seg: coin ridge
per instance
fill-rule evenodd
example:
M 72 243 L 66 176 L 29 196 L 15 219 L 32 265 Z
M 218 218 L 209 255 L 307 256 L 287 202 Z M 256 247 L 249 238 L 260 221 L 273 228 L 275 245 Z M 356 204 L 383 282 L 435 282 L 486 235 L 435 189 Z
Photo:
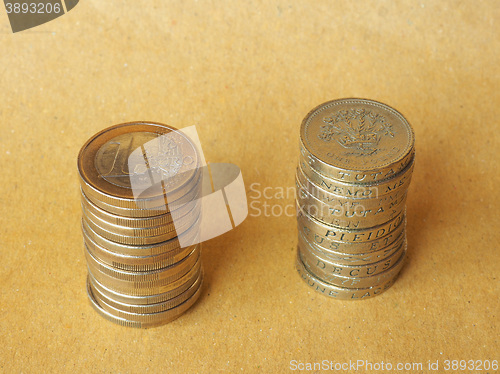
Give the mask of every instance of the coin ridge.
M 382 224 L 373 227 L 360 229 L 353 229 L 341 228 L 326 224 L 319 221 L 313 217 L 296 205 L 298 214 L 297 215 L 298 219 L 302 218 L 310 222 L 317 227 L 319 227 L 323 230 L 326 230 L 326 235 L 320 235 L 330 240 L 342 243 L 361 243 L 371 241 L 379 238 L 395 230 L 405 218 L 405 209 L 403 209 L 401 213 L 394 218 Z M 374 231 L 378 233 L 382 228 L 385 232 L 379 237 L 371 238 Z M 336 237 L 338 233 L 342 236 L 336 240 L 329 238 L 330 232 L 333 232 L 333 237 Z M 360 235 L 366 235 L 368 232 L 368 238 L 356 238 Z M 353 238 L 350 238 L 349 235 L 353 235 Z
M 197 262 L 201 255 L 201 246 L 197 245 L 193 250 L 193 251 L 180 261 L 167 267 L 150 271 L 135 272 L 118 269 L 101 262 L 90 253 L 86 245 L 84 245 L 87 264 L 91 264 L 93 268 L 115 279 L 137 283 L 142 282 L 154 282 L 167 283 L 171 279 L 177 279 L 176 276 L 179 271 L 179 269 L 190 268 Z
M 323 272 L 320 268 L 314 267 L 314 265 L 308 265 L 303 258 L 299 250 L 299 257 L 309 273 L 313 275 L 324 282 L 335 286 L 347 288 L 369 288 L 381 283 L 386 279 L 391 279 L 396 274 L 398 274 L 404 265 L 406 257 L 406 248 L 399 258 L 390 268 L 385 270 L 385 271 L 373 276 L 361 277 L 353 277 L 339 276 Z
M 361 265 L 351 265 L 341 264 L 327 260 L 318 258 L 315 254 L 308 250 L 308 247 L 301 246 L 299 242 L 298 248 L 304 263 L 310 264 L 319 270 L 321 274 L 310 271 L 326 281 L 326 279 L 320 275 L 324 273 L 334 276 L 350 278 L 351 277 L 358 278 L 373 277 L 391 268 L 400 258 L 405 249 L 404 240 L 396 250 L 384 258 L 378 261 Z M 365 274 L 365 271 L 374 268 L 371 274 Z M 353 271 L 357 271 L 358 273 L 352 275 Z M 318 265 L 322 263 L 323 267 Z
M 179 238 L 183 236 L 187 236 L 186 242 L 192 243 L 196 243 L 199 234 L 195 227 L 188 228 L 186 231 L 175 237 L 169 240 L 153 244 L 145 245 L 138 245 L 119 243 L 98 234 L 88 225 L 86 221 L 82 218 L 81 224 L 85 234 L 102 247 L 111 252 L 123 255 L 129 255 L 152 256 L 167 254 L 175 251 L 180 248 L 180 243 Z M 186 235 L 192 235 L 190 237 Z
M 142 297 L 155 296 L 172 292 L 173 294 L 187 283 L 201 268 L 201 261 L 200 258 L 191 269 L 183 269 L 183 272 L 179 272 L 177 279 L 171 279 L 170 282 L 133 282 L 121 280 L 100 272 L 96 269 L 92 270 L 87 264 L 88 271 L 91 276 L 102 285 L 105 284 L 106 288 L 116 293 L 127 295 L 131 297 Z
M 132 200 L 129 202 L 123 202 L 117 205 L 115 201 L 104 201 L 91 194 L 85 193 L 89 190 L 81 183 L 85 183 L 80 179 L 80 190 L 93 204 L 106 211 L 114 214 L 126 217 L 139 218 L 151 217 L 165 214 L 170 212 L 169 204 L 166 204 L 164 195 L 156 198 L 158 206 L 150 202 L 151 204 L 145 206 L 144 203 L 139 200 Z M 174 206 L 184 204 L 184 200 L 190 202 L 198 199 L 200 195 L 202 176 L 200 173 L 199 180 L 185 195 L 169 203 Z
M 394 283 L 398 275 L 384 283 L 368 288 L 355 289 L 353 288 L 349 289 L 332 285 L 325 282 L 308 272 L 298 256 L 296 256 L 295 267 L 301 278 L 307 285 L 307 286 L 320 294 L 324 295 L 324 296 L 340 300 L 362 300 L 374 297 L 382 293 L 391 287 Z M 317 289 L 321 286 L 324 290 Z M 328 290 L 328 293 L 324 293 Z
M 173 225 L 174 219 L 171 212 L 149 217 L 133 217 L 123 216 L 107 211 L 91 202 L 82 192 L 81 199 L 84 211 L 90 211 L 95 216 L 111 224 L 133 228 L 143 228 L 154 227 L 162 225 Z M 190 204 L 189 206 L 185 204 L 184 211 L 180 214 L 176 213 L 176 217 L 180 219 L 191 212 L 195 209 L 199 209 L 201 212 L 201 208 L 199 204 Z
M 327 250 L 307 240 L 301 231 L 299 231 L 298 238 L 298 246 L 302 247 L 306 246 L 307 250 L 320 260 L 347 266 L 355 266 L 368 265 L 380 261 L 398 251 L 401 245 L 406 239 L 406 233 L 403 231 L 397 236 L 395 240 L 375 251 L 364 253 L 358 253 L 354 254 Z M 375 261 L 372 260 L 375 256 Z
M 107 320 L 126 327 L 147 328 L 159 326 L 170 322 L 178 318 L 195 304 L 201 294 L 202 287 L 200 287 L 193 296 L 182 304 L 175 308 L 151 316 L 147 314 L 143 321 L 136 321 L 117 316 L 105 310 L 100 306 L 97 303 L 87 283 L 87 293 L 91 304 L 98 313 Z
M 150 236 L 126 235 L 122 233 L 110 231 L 98 224 L 88 217 L 84 211 L 82 217 L 88 227 L 101 236 L 107 239 L 121 244 L 142 246 L 147 245 L 153 245 L 172 240 L 182 235 L 191 228 L 198 222 L 197 217 L 191 225 L 186 224 L 185 226 L 176 228 L 172 231 L 165 233 Z
M 353 207 L 348 207 L 346 213 L 355 210 L 354 214 L 350 217 L 343 215 L 339 217 L 332 213 L 326 216 L 325 211 L 329 213 L 331 208 L 337 211 L 339 206 L 343 212 L 345 208 L 339 204 L 333 205 L 324 202 L 315 197 L 296 179 L 296 186 L 297 194 L 296 203 L 304 211 L 322 223 L 342 228 L 350 229 L 350 225 L 355 226 L 355 229 L 362 229 L 377 226 L 393 219 L 405 208 L 406 200 L 406 193 L 391 200 L 382 205 L 367 208 L 363 203 L 358 203 Z M 358 206 L 365 209 L 360 212 L 365 215 L 360 217 L 357 210 Z M 313 209 L 315 213 L 310 212 Z M 344 204 L 348 204 L 347 200 Z
M 179 313 L 183 308 L 176 309 L 182 305 L 187 305 L 191 304 L 188 301 L 198 297 L 202 288 L 200 283 L 198 288 L 194 294 L 189 299 L 178 305 L 174 307 L 160 312 L 148 313 L 137 313 L 127 312 L 111 306 L 101 299 L 94 298 L 99 305 L 102 309 L 107 311 L 113 315 L 126 319 L 131 320 L 135 319 L 136 322 L 151 323 L 160 322 L 164 320 L 169 316 L 173 314 L 175 315 L 183 313 Z
M 82 204 L 82 212 L 85 217 L 101 229 L 120 236 L 140 238 L 147 237 L 157 237 L 171 234 L 176 232 L 176 228 L 183 228 L 187 225 L 193 224 L 197 219 L 197 214 L 187 214 L 176 219 L 175 221 L 168 224 L 159 224 L 155 226 L 147 227 L 143 227 L 127 226 L 109 222 L 100 217 L 90 210 L 86 209 Z
M 407 168 L 389 179 L 383 180 L 378 183 L 362 184 L 347 183 L 335 180 L 319 174 L 307 165 L 299 164 L 296 170 L 296 174 L 301 180 L 305 180 L 311 187 L 326 194 L 336 196 L 339 198 L 361 201 L 373 199 L 384 198 L 388 195 L 402 190 L 407 191 L 411 182 L 414 166 L 414 160 L 407 167 Z M 374 197 L 371 193 L 361 197 L 356 196 L 368 190 L 372 192 L 374 188 L 378 190 Z M 390 189 L 390 191 L 379 194 L 378 191 L 380 189 L 385 190 Z M 336 191 L 330 191 L 333 186 Z M 338 190 L 347 192 L 341 193 Z M 326 185 L 330 182 L 330 186 Z
M 91 273 L 88 273 L 89 279 L 91 280 L 93 287 L 98 289 L 100 293 L 104 294 L 109 298 L 125 303 L 139 305 L 144 305 L 157 303 L 176 297 L 186 290 L 200 277 L 200 273 L 204 271 L 202 265 L 196 266 L 191 269 L 183 276 L 177 280 L 171 283 L 171 289 L 164 292 L 142 295 L 131 294 L 113 290 L 95 279 Z
M 140 314 L 146 314 L 160 312 L 176 307 L 191 297 L 201 285 L 203 278 L 203 274 L 202 271 L 192 284 L 188 288 L 178 295 L 160 302 L 149 304 L 131 304 L 122 302 L 109 297 L 100 291 L 91 280 L 90 282 L 90 286 L 96 299 L 102 300 L 111 306 L 122 311 Z
M 138 272 L 143 271 L 154 271 L 174 264 L 185 258 L 194 249 L 195 245 L 184 247 L 180 247 L 172 253 L 165 253 L 157 255 L 145 256 L 123 255 L 108 250 L 94 241 L 84 232 L 84 243 L 91 254 L 101 262 L 121 270 Z
M 406 224 L 406 217 L 404 217 L 402 221 L 391 231 L 382 235 L 377 238 L 363 242 L 347 242 L 334 240 L 316 232 L 310 225 L 308 226 L 303 223 L 298 218 L 297 222 L 298 226 L 298 231 L 302 233 L 309 243 L 312 243 L 325 251 L 340 252 L 349 255 L 356 255 L 362 253 L 371 253 L 392 244 L 400 235 L 405 230 Z M 320 243 L 317 239 L 321 239 Z

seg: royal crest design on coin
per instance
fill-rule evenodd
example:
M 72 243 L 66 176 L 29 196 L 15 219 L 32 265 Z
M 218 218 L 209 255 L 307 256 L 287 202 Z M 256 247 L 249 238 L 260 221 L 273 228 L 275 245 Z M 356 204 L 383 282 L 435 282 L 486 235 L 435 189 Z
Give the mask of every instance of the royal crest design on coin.
M 300 131 L 301 151 L 304 157 L 317 169 L 320 174 L 344 181 L 365 183 L 368 179 L 361 177 L 366 173 L 375 174 L 371 181 L 381 180 L 387 178 L 405 168 L 412 158 L 414 142 L 414 136 L 412 128 L 404 117 L 394 109 L 384 104 L 364 99 L 344 99 L 327 102 L 315 108 L 303 120 Z
M 381 137 L 386 136 L 394 137 L 393 127 L 382 115 L 363 108 L 364 109 L 356 109 L 342 110 L 329 116 L 323 118 L 324 125 L 321 128 L 318 138 L 328 142 L 334 140 L 344 147 L 352 151 L 352 153 L 362 156 L 370 156 L 377 152 Z

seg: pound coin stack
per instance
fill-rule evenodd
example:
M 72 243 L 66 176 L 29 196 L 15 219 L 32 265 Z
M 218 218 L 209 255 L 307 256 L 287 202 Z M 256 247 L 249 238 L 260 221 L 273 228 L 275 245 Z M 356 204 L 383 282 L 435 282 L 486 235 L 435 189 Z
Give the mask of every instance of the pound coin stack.
M 404 263 L 407 248 L 405 208 L 407 193 L 413 169 L 414 159 L 414 133 L 406 119 L 394 109 L 382 103 L 361 99 L 341 99 L 325 103 L 312 110 L 302 122 L 300 133 L 300 158 L 296 176 L 298 228 L 298 246 L 296 268 L 309 287 L 327 296 L 339 299 L 363 299 L 379 295 L 393 284 Z
M 92 305 L 99 314 L 120 325 L 145 328 L 164 324 L 176 318 L 193 305 L 200 295 L 203 275 L 200 257 L 201 244 L 196 244 L 197 224 L 200 219 L 200 206 L 195 202 L 201 187 L 201 173 L 199 153 L 189 138 L 175 129 L 161 124 L 136 122 L 113 126 L 98 133 L 86 142 L 78 155 L 78 169 L 80 178 L 84 248 L 88 268 L 87 291 Z

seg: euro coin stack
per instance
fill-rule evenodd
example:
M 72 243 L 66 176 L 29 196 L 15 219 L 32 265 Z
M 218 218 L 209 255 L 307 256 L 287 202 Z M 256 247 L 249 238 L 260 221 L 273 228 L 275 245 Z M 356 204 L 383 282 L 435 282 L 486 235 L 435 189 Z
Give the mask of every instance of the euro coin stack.
M 103 130 L 88 140 L 82 148 L 78 157 L 78 168 L 80 180 L 84 250 L 88 268 L 87 291 L 91 304 L 98 313 L 107 319 L 120 325 L 143 328 L 164 324 L 178 317 L 193 305 L 200 295 L 203 277 L 200 255 L 201 244 L 196 244 L 197 228 L 196 224 L 200 218 L 200 207 L 195 202 L 200 190 L 201 182 L 200 160 L 196 148 L 188 137 L 168 126 L 154 123 L 135 122 L 118 125 Z
M 384 104 L 366 99 L 341 99 L 325 103 L 312 110 L 302 122 L 300 133 L 300 157 L 295 180 L 298 228 L 297 271 L 310 288 L 332 298 L 354 300 L 364 299 L 378 295 L 390 287 L 396 279 L 404 263 L 407 249 L 405 206 L 414 163 L 414 133 L 409 123 L 399 112 Z

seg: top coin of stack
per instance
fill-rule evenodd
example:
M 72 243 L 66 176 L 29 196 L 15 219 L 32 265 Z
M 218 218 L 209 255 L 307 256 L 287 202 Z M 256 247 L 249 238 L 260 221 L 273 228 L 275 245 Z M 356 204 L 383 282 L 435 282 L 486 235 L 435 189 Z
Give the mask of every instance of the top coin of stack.
M 202 274 L 200 255 L 201 245 L 195 244 L 198 233 L 197 226 L 201 212 L 197 199 L 201 188 L 201 161 L 195 145 L 185 134 L 169 126 L 155 123 L 136 122 L 113 126 L 96 134 L 85 143 L 78 156 L 78 168 L 80 179 L 82 206 L 82 227 L 88 270 L 87 291 L 92 305 L 104 317 L 118 324 L 135 327 L 149 327 L 159 325 L 173 320 L 194 304 L 201 292 Z
M 302 122 L 300 134 L 300 159 L 296 174 L 297 204 L 299 237 L 296 267 L 300 275 L 310 287 L 328 296 L 341 299 L 361 299 L 378 295 L 393 284 L 404 262 L 406 253 L 405 216 L 405 206 L 408 187 L 411 180 L 415 155 L 413 130 L 405 118 L 393 108 L 378 102 L 362 99 L 341 99 L 325 103 L 312 110 Z

